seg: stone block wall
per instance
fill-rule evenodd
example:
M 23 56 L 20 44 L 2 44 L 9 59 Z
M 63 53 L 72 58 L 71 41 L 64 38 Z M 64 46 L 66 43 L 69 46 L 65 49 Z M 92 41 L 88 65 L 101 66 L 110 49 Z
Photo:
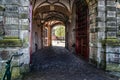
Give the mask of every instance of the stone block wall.
M 98 2 L 96 4 L 95 8 L 94 7 L 95 4 L 90 3 L 88 4 L 92 4 L 92 6 L 90 5 L 89 9 L 90 11 L 90 46 L 89 44 L 90 48 L 90 57 L 89 55 L 90 61 L 91 63 L 96 64 L 97 67 L 106 69 L 107 70 L 114 71 L 118 71 L 119 69 L 118 65 L 119 61 L 119 47 L 120 49 L 119 41 L 120 43 L 119 36 L 119 13 L 118 15 L 119 11 L 119 8 L 116 7 L 117 2 L 114 0 L 98 0 Z M 115 66 L 110 66 L 113 65 L 114 62 L 114 65 L 117 65 Z M 95 9 L 96 10 L 96 11 L 94 14 Z
M 20 78 L 22 73 L 23 73 L 29 70 L 30 57 L 29 46 L 29 20 L 28 22 L 29 14 L 28 16 L 29 10 L 29 1 L 27 0 L 18 0 L 20 1 L 14 0 L 0 0 L 0 6 L 1 4 L 4 9 L 0 9 L 0 22 L 4 22 L 2 24 L 2 26 L 0 23 L 0 29 L 1 27 L 1 26 L 5 29 L 2 30 L 4 30 L 4 34 L 0 35 L 1 39 L 0 37 L 1 41 L 3 38 L 4 37 L 10 38 L 11 36 L 14 40 L 14 36 L 15 37 L 21 41 L 22 45 L 20 46 L 15 46 L 9 47 L 11 46 L 0 47 L 0 78 L 2 78 L 4 74 L 5 70 L 5 66 L 6 66 L 5 62 L 10 59 L 10 58 L 13 54 L 17 52 L 18 54 L 23 53 L 25 53 L 22 56 L 18 57 L 13 57 L 11 64 L 11 66 L 17 66 L 21 64 L 22 63 L 24 64 L 20 67 L 14 67 L 12 71 L 12 80 L 15 78 Z M 21 5 L 18 5 L 19 4 Z

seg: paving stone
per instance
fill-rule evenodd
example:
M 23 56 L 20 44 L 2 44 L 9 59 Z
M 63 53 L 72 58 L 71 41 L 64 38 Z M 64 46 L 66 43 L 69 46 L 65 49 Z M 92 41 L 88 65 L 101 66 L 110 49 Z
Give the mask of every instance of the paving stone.
M 106 74 L 102 71 L 98 69 L 97 69 L 91 65 L 77 57 L 73 54 L 69 52 L 69 51 L 62 47 L 49 47 L 42 49 L 34 53 L 33 53 L 32 57 L 32 61 L 31 72 L 25 75 L 24 80 L 117 80 L 116 78 L 112 78 Z

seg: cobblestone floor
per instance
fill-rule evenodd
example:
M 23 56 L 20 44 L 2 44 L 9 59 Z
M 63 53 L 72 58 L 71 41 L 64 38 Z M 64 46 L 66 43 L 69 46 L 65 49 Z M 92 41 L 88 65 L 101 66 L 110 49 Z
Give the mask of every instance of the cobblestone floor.
M 30 73 L 26 74 L 23 80 L 118 80 L 115 78 L 113 78 L 109 76 L 102 71 L 98 69 L 95 68 L 86 62 L 78 58 L 64 48 L 60 47 L 48 47 L 50 48 L 45 48 L 40 50 L 32 55 L 32 64 L 31 69 L 32 71 Z

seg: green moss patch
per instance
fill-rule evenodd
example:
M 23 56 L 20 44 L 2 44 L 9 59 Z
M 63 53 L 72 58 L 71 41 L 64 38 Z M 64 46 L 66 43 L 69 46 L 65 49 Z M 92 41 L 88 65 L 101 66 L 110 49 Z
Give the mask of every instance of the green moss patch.
M 101 41 L 101 42 L 103 46 L 106 44 L 112 46 L 120 46 L 120 40 L 116 38 L 108 38 Z
M 0 5 L 0 11 L 2 11 L 6 8 L 4 8 L 3 5 Z
M 116 72 L 120 71 L 120 64 L 110 63 L 108 64 L 107 65 L 107 66 L 106 70 L 113 71 L 118 71 Z
M 21 47 L 22 45 L 22 41 L 17 37 L 3 37 L 2 41 L 1 39 L 0 42 L 0 47 Z
M 4 36 L 3 39 L 19 39 L 19 37 L 11 36 Z
M 12 80 L 14 80 L 20 77 L 21 73 L 20 75 L 20 70 L 18 66 L 18 68 L 16 67 L 17 68 L 14 67 L 12 71 Z

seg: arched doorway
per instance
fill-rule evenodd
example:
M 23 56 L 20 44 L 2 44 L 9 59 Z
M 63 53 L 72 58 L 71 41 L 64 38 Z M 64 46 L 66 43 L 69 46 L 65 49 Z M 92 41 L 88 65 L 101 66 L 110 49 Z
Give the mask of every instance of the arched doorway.
M 52 31 L 52 46 L 56 46 L 65 47 L 65 26 L 62 24 L 57 24 L 53 26 Z
M 52 41 L 51 30 L 54 25 L 58 22 L 62 22 L 65 26 L 65 48 L 71 50 L 70 47 L 73 46 L 75 47 L 75 52 L 79 55 L 83 57 L 84 59 L 88 60 L 89 58 L 89 35 L 88 30 L 89 32 L 88 17 L 88 3 L 89 1 L 84 0 L 78 1 L 80 0 L 75 0 L 71 1 L 69 0 L 68 2 L 66 1 L 60 2 L 62 1 L 37 1 L 40 3 L 35 3 L 33 7 L 33 19 L 35 23 L 40 29 L 41 27 L 41 35 L 42 33 L 41 39 L 42 39 L 41 41 L 44 47 L 45 44 L 44 43 L 45 38 L 44 37 L 44 28 L 47 27 L 47 41 L 46 39 L 47 46 L 51 46 Z M 74 32 L 76 34 L 70 34 Z M 74 12 L 75 14 L 77 16 L 74 16 Z M 74 30 L 72 30 L 73 28 L 74 26 Z M 75 6 L 75 8 L 72 7 Z M 73 10 L 74 9 L 76 10 Z M 73 19 L 74 18 L 76 19 Z M 34 27 L 35 29 L 35 26 Z
M 42 31 L 43 35 L 43 45 L 44 47 L 51 46 L 60 46 L 64 47 L 65 45 L 65 34 L 66 36 L 65 30 L 65 26 L 63 22 L 64 21 L 54 20 L 48 20 L 50 21 L 45 21 L 45 22 L 42 29 L 43 29 L 43 33 Z M 57 25 L 58 29 L 56 27 Z M 62 28 L 62 32 L 61 30 Z
M 42 43 L 42 47 L 51 46 L 52 46 L 52 29 L 55 25 L 59 24 L 63 24 L 65 27 L 65 41 L 67 42 L 68 39 L 66 38 L 67 36 L 67 29 L 68 25 L 67 24 L 69 21 L 69 16 L 71 15 L 69 6 L 68 6 L 67 6 L 59 1 L 56 1 L 54 4 L 54 1 L 45 1 L 44 3 L 44 0 L 42 4 L 40 0 L 38 4 L 37 3 L 34 3 L 38 5 L 35 5 L 33 7 L 33 16 L 32 14 L 33 18 L 33 23 L 34 27 L 33 28 L 33 32 L 36 31 L 42 34 L 38 34 L 40 35 L 39 36 L 41 35 L 41 42 L 39 43 Z M 65 44 L 66 48 L 68 45 L 69 44 Z M 66 4 L 68 5 L 68 3 Z

